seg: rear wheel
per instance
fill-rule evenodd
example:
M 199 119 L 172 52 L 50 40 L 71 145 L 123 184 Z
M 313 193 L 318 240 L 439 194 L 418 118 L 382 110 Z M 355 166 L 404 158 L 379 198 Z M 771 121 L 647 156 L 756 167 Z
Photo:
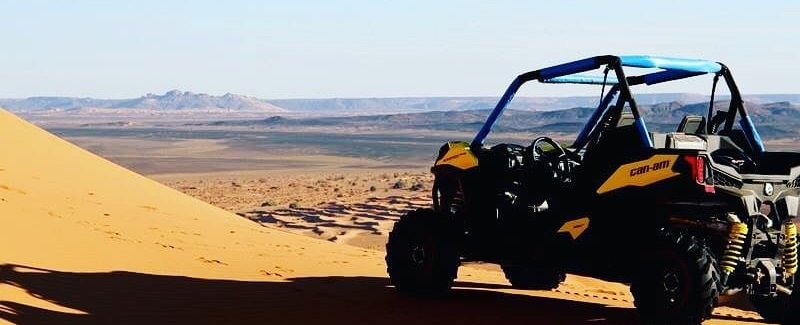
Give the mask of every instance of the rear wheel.
M 565 273 L 553 269 L 532 267 L 509 265 L 503 265 L 501 266 L 506 278 L 514 288 L 534 290 L 549 290 L 556 289 L 565 279 Z
M 710 316 L 718 301 L 720 284 L 719 272 L 715 259 L 706 246 L 693 237 L 684 234 L 667 232 L 662 234 L 647 257 L 640 262 L 641 267 L 632 279 L 631 290 L 638 313 L 646 323 L 661 323 L 698 324 Z
M 458 231 L 448 214 L 437 213 L 429 209 L 419 209 L 408 213 L 395 223 L 386 246 L 387 253 L 386 257 L 387 269 L 392 283 L 398 291 L 407 293 L 428 295 L 444 293 L 450 289 L 457 274 L 457 270 L 460 263 L 457 249 Z
M 783 320 L 782 324 L 800 324 L 800 288 L 795 288 L 792 293 L 788 300 L 788 309 L 786 309 L 782 319 Z
M 761 316 L 766 320 L 770 322 L 779 323 L 786 322 L 789 314 L 791 310 L 798 310 L 790 308 L 791 296 L 780 293 L 771 296 L 761 295 L 751 295 L 750 300 L 752 304 Z M 780 278 L 778 280 L 778 284 L 792 290 L 794 286 L 794 276 L 790 276 L 786 279 Z M 793 322 L 790 324 L 795 324 L 798 322 Z
M 784 321 L 789 310 L 790 296 L 779 294 L 775 296 L 751 296 L 750 299 L 751 303 L 762 317 L 769 322 L 780 323 Z

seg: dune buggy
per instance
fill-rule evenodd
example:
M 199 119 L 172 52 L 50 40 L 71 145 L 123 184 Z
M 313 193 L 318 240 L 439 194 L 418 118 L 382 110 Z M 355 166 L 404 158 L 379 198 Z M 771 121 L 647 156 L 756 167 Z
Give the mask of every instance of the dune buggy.
M 797 229 L 792 220 L 797 217 L 800 153 L 767 152 L 728 67 L 713 61 L 645 56 L 598 56 L 520 74 L 507 89 L 471 143 L 453 141 L 442 146 L 434 165 L 433 207 L 407 213 L 395 225 L 388 240 L 386 260 L 391 281 L 398 291 L 430 295 L 451 289 L 460 263 L 476 261 L 498 263 L 514 288 L 555 289 L 569 272 L 629 284 L 640 318 L 646 322 L 697 323 L 711 316 L 720 295 L 745 294 L 767 320 L 786 321 L 798 265 Z M 521 85 L 531 81 L 555 84 L 585 84 L 603 86 L 598 106 L 569 147 L 547 137 L 538 137 L 528 145 L 503 143 L 487 146 L 483 142 Z M 649 132 L 631 89 L 636 86 L 647 86 L 704 75 L 714 76 L 708 112 L 686 114 L 671 132 Z M 721 78 L 730 92 L 729 105 L 714 105 L 715 90 Z M 627 75 L 626 70 L 645 71 L 641 74 Z

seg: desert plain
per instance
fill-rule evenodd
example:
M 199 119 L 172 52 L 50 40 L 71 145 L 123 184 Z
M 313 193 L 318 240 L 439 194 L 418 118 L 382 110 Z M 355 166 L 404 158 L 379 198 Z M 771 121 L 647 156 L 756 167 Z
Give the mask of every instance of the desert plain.
M 447 297 L 422 299 L 395 294 L 385 272 L 383 246 L 393 223 L 405 211 L 429 205 L 431 177 L 428 168 L 439 145 L 452 134 L 432 135 L 422 138 L 350 134 L 262 133 L 240 130 L 241 134 L 220 136 L 226 130 L 173 130 L 123 127 L 91 129 L 76 127 L 37 127 L 6 111 L 0 113 L 0 322 L 23 324 L 256 324 L 474 324 L 515 323 L 567 324 L 630 324 L 638 321 L 627 285 L 572 275 L 554 291 L 513 290 L 495 265 L 467 264 L 460 269 L 454 291 Z M 714 317 L 706 324 L 748 324 L 761 322 L 760 316 L 736 298 L 715 309 Z

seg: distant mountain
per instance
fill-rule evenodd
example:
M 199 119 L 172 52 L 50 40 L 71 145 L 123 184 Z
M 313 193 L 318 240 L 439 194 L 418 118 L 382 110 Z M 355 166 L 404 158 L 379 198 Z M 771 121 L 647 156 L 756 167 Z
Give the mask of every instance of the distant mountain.
M 494 97 L 404 97 L 402 98 L 344 98 L 322 99 L 294 99 L 270 100 L 271 103 L 297 113 L 318 114 L 360 115 L 396 113 L 413 113 L 435 111 L 453 111 L 491 109 L 496 105 L 498 98 Z M 545 110 L 562 109 L 579 106 L 585 106 L 597 101 L 597 97 L 518 97 L 510 104 L 509 109 L 524 110 Z
M 490 112 L 489 108 L 479 110 L 449 111 L 335 117 L 291 118 L 276 116 L 255 120 L 219 121 L 203 124 L 215 126 L 240 126 L 276 128 L 326 127 L 380 130 L 400 130 L 417 129 L 447 131 L 462 131 L 473 132 L 478 130 Z M 544 132 L 577 133 L 596 109 L 585 107 L 576 107 L 568 109 L 552 111 L 532 111 L 509 109 L 500 118 L 494 130 L 500 132 Z M 763 137 L 772 139 L 777 138 L 800 137 L 800 131 L 796 130 L 800 122 L 800 105 L 784 102 L 760 104 L 747 102 L 748 111 Z M 666 132 L 675 130 L 684 115 L 707 115 L 708 103 L 685 104 L 675 101 L 640 106 L 640 110 L 652 131 Z M 714 107 L 727 109 L 728 101 L 717 101 Z
M 30 97 L 23 99 L 0 99 L 0 107 L 11 111 L 18 112 L 54 111 L 63 111 L 72 110 L 85 107 L 104 107 L 109 106 L 117 100 L 110 100 L 87 98 L 63 97 Z
M 149 94 L 137 98 L 125 99 L 105 99 L 62 97 L 33 97 L 22 99 L 0 99 L 0 106 L 15 112 L 30 113 L 61 113 L 65 114 L 120 113 L 133 114 L 137 113 L 210 111 L 218 113 L 230 112 L 283 113 L 308 116 L 337 116 L 378 115 L 440 111 L 470 111 L 491 109 L 496 105 L 498 98 L 494 97 L 412 97 L 390 98 L 340 98 L 318 99 L 280 99 L 268 100 L 233 94 L 227 94 L 220 96 L 173 90 L 161 95 Z M 508 109 L 522 111 L 558 111 L 578 107 L 596 107 L 600 96 L 573 96 L 571 97 L 517 97 L 511 103 Z M 701 108 L 703 102 L 708 101 L 708 96 L 688 93 L 663 93 L 661 94 L 637 94 L 636 99 L 641 106 L 664 105 L 671 103 L 701 103 L 697 108 Z M 773 95 L 753 95 L 745 96 L 745 100 L 759 105 L 779 102 L 800 103 L 800 94 L 777 94 Z M 559 114 L 584 114 L 576 111 L 556 113 L 552 118 L 561 118 Z M 726 96 L 719 96 L 718 100 L 725 100 Z M 669 109 L 668 106 L 654 109 Z
M 491 109 L 496 105 L 499 97 L 403 97 L 401 98 L 342 98 L 320 99 L 289 99 L 267 100 L 271 103 L 295 113 L 303 113 L 317 115 L 367 115 L 397 113 L 415 113 L 433 111 L 453 111 Z M 512 110 L 542 111 L 562 110 L 577 107 L 595 107 L 599 101 L 599 96 L 571 96 L 567 97 L 515 97 L 508 108 Z M 668 102 L 693 103 L 707 102 L 710 98 L 706 95 L 687 93 L 658 93 L 654 94 L 636 94 L 635 98 L 640 105 L 652 105 Z M 758 104 L 776 102 L 784 102 L 800 103 L 800 94 L 765 94 L 744 96 L 744 100 Z M 729 98 L 724 94 L 716 98 L 721 101 Z
M 297 113 L 336 114 L 356 114 L 360 115 L 398 113 L 413 113 L 433 111 L 455 111 L 489 109 L 493 108 L 498 102 L 499 97 L 403 97 L 399 98 L 343 98 L 321 99 L 289 99 L 269 100 L 269 102 Z M 598 96 L 572 96 L 570 97 L 515 97 L 508 108 L 512 110 L 540 111 L 561 110 L 576 107 L 591 107 L 597 105 L 599 100 Z M 636 97 L 645 104 L 676 100 L 687 102 L 698 102 L 704 100 L 705 96 L 693 94 L 643 94 Z
M 216 96 L 200 93 L 184 92 L 177 90 L 173 90 L 161 95 L 148 94 L 135 99 L 123 100 L 113 104 L 111 108 L 129 109 L 176 110 L 203 109 L 219 109 L 235 111 L 285 112 L 286 110 L 264 101 L 253 97 L 232 94 L 228 93 L 222 96 Z
M 57 97 L 32 97 L 24 99 L 0 99 L 0 106 L 12 111 L 33 113 L 38 112 L 103 112 L 123 110 L 150 111 L 218 111 L 243 112 L 282 113 L 286 110 L 262 100 L 252 97 L 227 93 L 222 96 L 213 96 L 208 94 L 187 92 L 177 90 L 173 90 L 161 95 L 150 94 L 132 99 L 104 99 Z

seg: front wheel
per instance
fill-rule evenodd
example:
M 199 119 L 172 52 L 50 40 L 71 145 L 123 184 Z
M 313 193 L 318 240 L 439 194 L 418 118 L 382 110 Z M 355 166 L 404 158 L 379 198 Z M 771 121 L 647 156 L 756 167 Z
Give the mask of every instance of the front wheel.
M 650 252 L 640 263 L 640 267 L 634 276 L 631 285 L 631 291 L 634 297 L 634 305 L 645 323 L 698 324 L 710 316 L 718 301 L 720 284 L 719 273 L 715 258 L 704 244 L 693 237 L 685 234 L 665 232 L 661 234 Z
M 387 269 L 392 283 L 398 291 L 407 293 L 427 295 L 440 294 L 449 290 L 452 286 L 460 263 L 457 249 L 458 231 L 451 219 L 451 215 L 439 213 L 429 209 L 418 209 L 404 215 L 394 226 L 386 246 L 387 253 L 386 257 Z

